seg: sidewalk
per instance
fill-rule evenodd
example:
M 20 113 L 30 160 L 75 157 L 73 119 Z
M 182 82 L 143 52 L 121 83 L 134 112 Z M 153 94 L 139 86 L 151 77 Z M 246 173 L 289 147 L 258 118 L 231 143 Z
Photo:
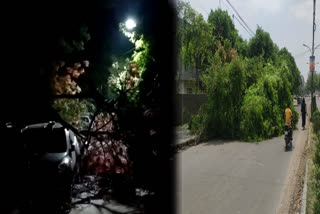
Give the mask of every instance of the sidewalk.
M 175 146 L 174 146 L 176 151 L 177 151 L 191 145 L 195 145 L 197 142 L 197 136 L 195 136 L 189 135 L 187 128 L 184 126 L 176 126 L 175 128 L 174 126 L 175 132 Z

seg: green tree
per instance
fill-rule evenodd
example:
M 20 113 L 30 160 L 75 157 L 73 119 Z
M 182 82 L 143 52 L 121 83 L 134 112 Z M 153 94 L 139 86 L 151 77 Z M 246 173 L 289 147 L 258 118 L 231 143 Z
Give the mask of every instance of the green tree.
M 301 89 L 301 79 L 300 72 L 296 65 L 295 61 L 292 55 L 287 49 L 288 48 L 283 48 L 278 52 L 279 58 L 279 60 L 285 60 L 287 65 L 290 72 L 290 74 L 288 77 L 289 82 L 291 83 L 291 87 L 290 90 L 292 94 L 298 94 Z
M 224 48 L 221 46 L 216 53 L 214 57 L 212 66 L 208 69 L 207 73 L 202 75 L 202 80 L 208 92 L 208 102 L 201 110 L 204 116 L 197 116 L 192 119 L 189 125 L 196 133 L 201 133 L 203 138 L 207 138 L 221 136 L 228 138 L 236 138 L 239 136 L 240 118 L 240 109 L 246 86 L 245 69 L 245 65 L 239 56 L 235 56 L 230 63 L 224 60 L 226 54 Z
M 249 141 L 257 141 L 279 135 L 283 132 L 284 120 L 284 111 L 288 104 L 289 104 L 294 116 L 294 127 L 298 120 L 298 113 L 294 110 L 290 90 L 289 91 L 290 85 L 284 73 L 289 73 L 288 68 L 284 63 L 282 67 L 278 68 L 269 63 L 263 68 L 262 75 L 257 82 L 247 89 L 241 111 L 242 116 L 240 129 L 242 134 L 241 139 Z
M 252 85 L 256 83 L 261 76 L 264 63 L 263 58 L 261 57 L 254 57 L 252 58 L 247 58 L 245 59 L 246 63 L 246 81 L 248 89 L 251 85 Z
M 273 57 L 274 57 L 275 47 L 273 42 L 269 34 L 270 33 L 265 32 L 262 28 L 258 26 L 255 36 L 253 37 L 249 40 L 248 49 L 248 53 L 249 57 L 260 56 L 262 56 L 266 61 L 270 60 L 274 60 Z
M 320 74 L 316 72 L 314 72 L 313 77 L 313 83 L 314 91 L 316 90 L 320 90 Z M 306 90 L 309 91 L 310 94 L 312 88 L 311 86 L 313 85 L 311 84 L 312 82 L 312 74 L 313 73 L 309 72 L 306 84 Z
M 179 16 L 178 27 L 178 46 L 180 47 L 178 51 L 180 59 L 185 67 L 195 68 L 196 76 L 196 81 L 198 88 L 200 84 L 200 73 L 204 71 L 209 64 L 212 57 L 212 53 L 216 48 L 216 43 L 212 34 L 213 26 L 210 24 L 206 23 L 202 15 L 197 13 L 194 9 L 192 9 L 189 3 L 178 1 L 178 12 Z
M 219 8 L 219 9 L 214 10 L 216 11 L 211 10 L 207 21 L 214 26 L 213 31 L 213 36 L 216 38 L 224 45 L 224 40 L 227 39 L 232 42 L 231 43 L 233 48 L 235 44 L 238 36 L 238 33 L 230 16 L 229 16 L 227 11 L 224 11 Z
M 236 49 L 240 56 L 244 57 L 248 57 L 248 44 L 247 40 L 243 40 L 243 38 L 239 35 L 237 35 L 234 47 Z

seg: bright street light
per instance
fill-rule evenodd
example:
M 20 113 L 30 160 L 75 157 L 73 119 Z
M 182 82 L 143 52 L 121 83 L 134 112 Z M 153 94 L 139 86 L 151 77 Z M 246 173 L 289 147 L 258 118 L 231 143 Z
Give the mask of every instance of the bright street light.
M 136 27 L 136 22 L 132 19 L 128 19 L 125 24 L 127 29 L 130 30 L 131 30 Z

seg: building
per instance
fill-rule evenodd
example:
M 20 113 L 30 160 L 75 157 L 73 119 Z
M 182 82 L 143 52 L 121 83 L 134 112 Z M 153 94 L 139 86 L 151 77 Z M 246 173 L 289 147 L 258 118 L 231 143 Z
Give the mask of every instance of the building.
M 198 90 L 198 88 L 196 82 L 196 73 L 195 69 L 189 68 L 186 69 L 184 65 L 181 64 L 180 60 L 178 60 L 177 67 L 176 78 L 175 76 L 177 94 L 203 94 L 205 93 L 204 90 Z

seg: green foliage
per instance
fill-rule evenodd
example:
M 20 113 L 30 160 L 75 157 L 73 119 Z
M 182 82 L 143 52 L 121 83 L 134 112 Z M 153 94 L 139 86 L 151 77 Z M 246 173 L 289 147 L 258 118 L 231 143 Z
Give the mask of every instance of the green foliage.
M 312 182 L 313 188 L 313 190 L 316 196 L 316 199 L 314 203 L 314 213 L 319 213 L 320 209 L 320 133 L 318 130 L 317 135 L 317 139 L 315 151 L 313 157 L 313 162 L 315 166 L 313 170 L 313 175 L 312 173 L 313 179 L 313 184 Z M 320 123 L 320 118 L 318 116 L 317 121 L 318 125 Z
M 315 133 L 318 133 L 320 130 L 320 113 L 317 108 L 313 113 L 312 115 L 313 129 Z
M 237 51 L 239 55 L 244 57 L 248 57 L 248 44 L 247 40 L 243 40 L 241 36 L 237 35 L 234 47 Z
M 269 34 L 270 33 L 265 32 L 261 27 L 258 27 L 256 31 L 256 32 L 255 36 L 250 39 L 248 46 L 248 55 L 251 57 L 258 56 L 262 56 L 266 61 L 271 60 L 273 60 L 275 49 L 274 43 L 273 42 Z
M 256 33 L 248 42 L 239 36 L 228 13 L 219 9 L 210 12 L 207 24 L 188 3 L 180 2 L 178 6 L 179 19 L 178 24 L 178 43 L 180 56 L 183 62 L 196 68 L 201 68 L 200 80 L 208 94 L 208 102 L 202 106 L 197 114 L 192 116 L 188 126 L 194 134 L 198 134 L 203 140 L 214 137 L 237 138 L 248 141 L 258 141 L 283 134 L 285 116 L 284 112 L 288 104 L 293 112 L 293 126 L 295 127 L 299 119 L 299 113 L 293 108 L 292 95 L 302 93 L 300 72 L 291 53 L 285 48 L 281 49 L 273 42 L 269 34 L 260 27 L 257 28 Z
M 132 61 L 136 63 L 139 69 L 139 73 L 142 75 L 146 69 L 146 66 L 149 60 L 154 60 L 150 55 L 150 45 L 142 35 L 139 39 L 135 41 L 135 50 L 133 55 L 132 56 Z
M 240 129 L 242 134 L 241 139 L 248 141 L 257 141 L 275 136 L 277 136 L 283 132 L 284 120 L 284 111 L 287 104 L 290 104 L 294 119 L 293 125 L 295 126 L 298 120 L 299 116 L 293 107 L 290 92 L 283 87 L 285 84 L 279 73 L 275 67 L 271 65 L 264 66 L 264 75 L 259 79 L 257 83 L 252 85 L 246 92 L 241 112 L 242 116 Z
M 85 115 L 88 115 L 93 113 L 95 108 L 93 104 L 86 100 L 74 99 L 58 99 L 53 102 L 53 106 L 59 113 L 63 120 L 77 127 L 81 125 L 81 117 Z
M 149 62 L 154 60 L 150 53 L 150 42 L 141 34 L 127 31 L 123 23 L 120 23 L 119 26 L 120 31 L 125 34 L 134 45 L 134 51 L 130 60 L 129 58 L 123 59 L 119 57 L 114 59 L 114 63 L 112 65 L 109 69 L 110 75 L 109 79 L 105 87 L 105 92 L 109 96 L 132 104 L 136 104 L 138 102 L 140 90 L 140 84 L 143 80 L 143 76 L 148 66 Z
M 258 95 L 246 95 L 244 99 L 244 102 L 242 108 L 241 107 L 242 118 L 241 122 L 240 127 L 242 138 L 243 140 L 250 141 L 258 141 L 262 140 L 263 133 L 264 129 L 263 127 L 264 123 L 264 119 L 263 114 L 264 109 L 268 104 L 266 99 Z M 264 125 L 268 125 L 267 123 Z
M 190 126 L 194 131 L 194 133 L 199 133 L 206 138 L 221 136 L 227 138 L 240 138 L 246 141 L 257 141 L 279 135 L 283 133 L 284 123 L 284 111 L 289 103 L 294 116 L 293 126 L 295 126 L 299 118 L 299 114 L 293 109 L 292 97 L 289 89 L 290 85 L 286 77 L 288 69 L 285 63 L 278 67 L 268 63 L 263 66 L 263 62 L 261 58 L 242 59 L 240 57 L 236 57 L 229 63 L 224 60 L 226 53 L 221 46 L 214 58 L 214 63 L 201 78 L 208 92 L 208 103 L 202 108 L 200 112 L 191 119 Z
M 177 34 L 178 42 L 178 54 L 180 59 L 182 63 L 185 67 L 191 67 L 196 69 L 196 77 L 197 85 L 199 85 L 199 77 L 201 72 L 204 71 L 209 64 L 211 59 L 212 53 L 214 53 L 217 48 L 217 44 L 212 33 L 213 29 L 213 25 L 206 23 L 202 15 L 198 13 L 193 9 L 191 8 L 190 4 L 180 1 L 178 3 L 178 13 L 180 17 L 178 19 L 178 27 Z
M 313 115 L 316 111 L 318 111 L 316 100 L 316 96 L 314 95 L 313 95 L 311 103 L 312 107 L 312 117 Z
M 64 53 L 69 54 L 77 52 L 84 51 L 85 49 L 85 43 L 87 43 L 91 38 L 90 34 L 88 32 L 88 26 L 86 25 L 82 25 L 80 26 L 73 26 L 75 34 L 71 40 L 71 38 L 63 37 L 59 39 L 58 44 L 58 48 Z
M 316 72 L 314 72 L 313 75 L 313 83 L 314 91 L 316 90 L 320 90 L 320 74 Z M 311 92 L 312 86 L 312 74 L 313 73 L 309 72 L 306 84 L 306 87 L 307 91 Z
M 188 126 L 189 131 L 190 129 L 190 134 L 200 136 L 200 140 L 204 141 L 209 139 L 210 134 L 211 133 L 207 131 L 209 119 L 208 119 L 209 117 L 207 109 L 208 109 L 208 104 L 205 104 L 201 106 L 198 112 L 198 114 L 192 115 L 189 121 Z
M 243 63 L 239 57 L 235 57 L 230 63 L 225 63 L 218 59 L 221 59 L 221 55 L 224 55 L 224 50 L 221 46 L 220 49 L 216 54 L 214 58 L 215 63 L 208 69 L 206 74 L 202 75 L 202 80 L 208 92 L 208 102 L 201 110 L 202 116 L 196 115 L 191 120 L 192 127 L 196 130 L 195 123 L 204 128 L 200 128 L 202 134 L 206 136 L 206 138 L 211 137 L 219 136 L 235 138 L 239 135 L 239 121 L 240 123 L 239 113 L 242 101 L 246 86 L 245 79 L 245 68 Z M 205 130 L 211 130 L 207 133 L 204 133 Z
M 246 62 L 246 77 L 247 87 L 249 87 L 255 83 L 257 82 L 257 81 L 260 77 L 262 73 L 263 63 L 263 58 L 259 57 L 254 57 L 245 60 Z
M 229 16 L 227 11 L 224 11 L 219 8 L 220 9 L 214 10 L 216 11 L 211 10 L 209 15 L 208 18 L 208 23 L 212 24 L 213 27 L 214 25 L 213 36 L 216 38 L 221 42 L 223 43 L 224 40 L 227 39 L 231 42 L 232 46 L 232 48 L 235 44 L 237 36 L 237 32 L 230 16 Z
M 301 83 L 300 72 L 296 65 L 295 61 L 293 57 L 289 51 L 286 48 L 282 48 L 278 53 L 279 57 L 277 58 L 281 65 L 281 62 L 285 61 L 287 66 L 289 70 L 288 79 L 291 84 L 291 86 L 290 90 L 292 94 L 298 94 L 301 89 Z M 278 64 L 277 62 L 276 64 Z

